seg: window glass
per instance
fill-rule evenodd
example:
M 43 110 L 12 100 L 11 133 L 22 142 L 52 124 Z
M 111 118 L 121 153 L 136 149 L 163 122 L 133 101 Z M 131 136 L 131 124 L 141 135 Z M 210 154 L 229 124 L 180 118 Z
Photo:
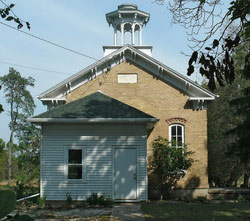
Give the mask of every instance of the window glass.
M 82 179 L 82 165 L 69 165 L 68 168 L 68 179 Z
M 180 137 L 182 134 L 182 127 L 181 126 L 177 126 L 177 133 Z
M 184 126 L 177 124 L 172 124 L 174 125 L 170 125 L 169 140 L 171 141 L 171 145 L 174 146 L 182 148 L 184 143 Z
M 68 163 L 71 164 L 81 164 L 82 162 L 82 150 L 79 149 L 79 150 L 70 149 L 68 155 Z
M 80 149 L 69 149 L 68 152 L 68 179 L 82 179 L 82 170 L 83 172 L 82 165 L 82 150 Z
M 172 136 L 176 135 L 176 126 L 172 126 L 171 130 Z

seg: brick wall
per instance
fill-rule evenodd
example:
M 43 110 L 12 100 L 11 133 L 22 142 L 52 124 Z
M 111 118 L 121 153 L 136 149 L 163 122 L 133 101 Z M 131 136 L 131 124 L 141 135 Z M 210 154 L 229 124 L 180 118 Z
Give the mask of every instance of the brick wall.
M 188 151 L 192 151 L 195 153 L 191 156 L 195 161 L 192 167 L 188 170 L 187 174 L 178 184 L 179 187 L 197 188 L 208 188 L 207 161 L 207 111 L 205 110 L 193 111 L 191 106 L 188 101 L 188 96 L 182 93 L 178 90 L 156 78 L 133 64 L 124 62 L 114 67 L 108 72 L 100 76 L 76 89 L 67 95 L 67 101 L 69 102 L 80 98 L 100 90 L 104 93 L 118 100 L 134 107 L 161 120 L 156 123 L 154 128 L 148 138 L 148 155 L 152 154 L 151 147 L 152 141 L 159 136 L 168 138 L 168 126 L 172 123 L 182 123 L 185 127 L 185 141 Z M 117 77 L 117 73 L 138 73 L 138 83 L 134 84 L 118 84 Z

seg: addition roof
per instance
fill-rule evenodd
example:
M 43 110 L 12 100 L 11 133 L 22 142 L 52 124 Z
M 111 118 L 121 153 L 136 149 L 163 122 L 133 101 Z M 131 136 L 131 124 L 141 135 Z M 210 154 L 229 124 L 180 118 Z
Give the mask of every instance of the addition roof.
M 198 84 L 181 74 L 141 51 L 130 45 L 126 45 L 111 53 L 82 70 L 73 75 L 42 93 L 38 97 L 41 101 L 50 100 L 65 99 L 64 95 L 70 92 L 100 75 L 106 73 L 114 66 L 119 64 L 124 61 L 130 62 L 135 64 L 143 68 L 148 71 L 148 73 L 158 78 L 189 96 L 191 100 L 214 100 L 217 95 L 205 89 Z
M 81 122 L 115 122 L 113 121 L 122 122 L 156 122 L 157 120 L 156 118 L 122 102 L 121 102 L 98 91 L 98 92 L 89 95 L 80 99 L 76 100 L 43 113 L 28 119 L 31 122 L 37 123 L 42 122 L 59 122 L 68 121 L 72 122 L 76 121 Z

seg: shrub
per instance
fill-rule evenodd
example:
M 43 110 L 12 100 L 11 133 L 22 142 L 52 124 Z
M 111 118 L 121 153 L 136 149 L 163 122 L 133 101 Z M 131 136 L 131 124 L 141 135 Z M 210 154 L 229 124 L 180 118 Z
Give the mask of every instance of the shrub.
M 42 197 L 41 196 L 38 200 L 38 205 L 42 208 L 44 208 L 46 204 L 46 196 Z
M 161 194 L 161 198 L 166 198 L 170 191 L 176 184 L 179 179 L 185 176 L 185 171 L 190 168 L 194 160 L 188 157 L 194 152 L 188 152 L 182 148 L 177 148 L 169 144 L 168 140 L 161 137 L 159 137 L 152 142 L 153 156 L 151 164 L 150 164 L 152 172 L 158 179 L 158 183 L 156 187 L 160 190 Z
M 216 198 L 216 200 L 225 201 L 225 199 L 224 195 L 218 195 Z
M 237 198 L 237 202 L 239 203 L 240 202 L 245 202 L 246 201 L 244 196 L 240 194 L 239 194 Z
M 87 198 L 86 202 L 90 205 L 98 205 L 108 207 L 106 206 L 111 206 L 113 204 L 113 200 L 103 195 L 98 196 L 98 194 L 97 193 L 93 193 L 92 195 L 91 193 L 91 196 Z
M 4 217 L 13 210 L 15 209 L 16 203 L 16 196 L 14 192 L 9 190 L 3 190 L 1 191 L 0 192 L 0 218 L 2 218 Z

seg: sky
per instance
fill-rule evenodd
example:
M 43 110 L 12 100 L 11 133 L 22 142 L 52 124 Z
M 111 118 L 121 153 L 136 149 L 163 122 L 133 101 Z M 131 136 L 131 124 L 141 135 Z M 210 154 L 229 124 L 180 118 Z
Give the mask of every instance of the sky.
M 153 45 L 153 57 L 182 74 L 186 76 L 187 63 L 189 58 L 179 52 L 192 53 L 187 45 L 188 43 L 186 34 L 186 30 L 179 26 L 171 24 L 172 17 L 170 13 L 164 5 L 159 5 L 152 0 L 130 0 L 126 1 L 120 0 L 76 0 L 72 1 L 64 0 L 35 0 L 31 1 L 23 0 L 9 0 L 5 3 L 15 3 L 14 11 L 20 18 L 30 23 L 31 27 L 30 32 L 25 26 L 22 30 L 92 57 L 99 59 L 103 57 L 102 45 L 113 45 L 113 28 L 108 25 L 105 18 L 105 14 L 110 12 L 116 10 L 118 5 L 128 3 L 137 5 L 139 10 L 150 13 L 150 20 L 147 25 L 143 29 L 143 45 Z M 46 111 L 46 106 L 42 105 L 37 96 L 46 90 L 94 62 L 93 60 L 67 51 L 51 45 L 0 24 L 0 77 L 8 74 L 9 68 L 13 67 L 24 77 L 32 76 L 35 80 L 35 88 L 28 88 L 34 98 L 36 106 L 35 115 Z M 8 126 L 10 119 L 8 112 L 9 108 L 5 101 L 3 90 L 0 90 L 0 102 L 6 111 L 0 114 L 0 137 L 8 142 L 10 133 Z M 49 72 L 45 72 L 1 63 L 4 62 L 15 64 L 66 73 L 70 75 Z M 200 80 L 198 75 L 194 75 L 191 79 L 195 81 Z M 10 22 L 5 23 L 16 27 L 14 23 Z

